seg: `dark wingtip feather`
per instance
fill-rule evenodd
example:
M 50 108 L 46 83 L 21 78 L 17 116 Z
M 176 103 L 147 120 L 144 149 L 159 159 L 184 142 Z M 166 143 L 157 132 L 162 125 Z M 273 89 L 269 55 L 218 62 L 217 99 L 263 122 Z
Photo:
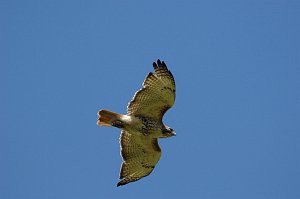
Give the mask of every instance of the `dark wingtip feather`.
M 156 63 L 157 62 L 153 62 L 153 67 L 156 68 L 158 67 Z
M 167 71 L 167 66 L 165 62 L 160 60 L 159 58 L 157 61 L 158 62 L 153 62 L 153 66 L 155 70 L 161 68 L 165 68 Z
M 158 66 L 162 65 L 161 64 L 161 62 L 159 58 L 157 61 Z
M 130 182 L 128 182 L 121 180 L 121 181 L 117 183 L 117 187 L 125 185 L 129 183 Z

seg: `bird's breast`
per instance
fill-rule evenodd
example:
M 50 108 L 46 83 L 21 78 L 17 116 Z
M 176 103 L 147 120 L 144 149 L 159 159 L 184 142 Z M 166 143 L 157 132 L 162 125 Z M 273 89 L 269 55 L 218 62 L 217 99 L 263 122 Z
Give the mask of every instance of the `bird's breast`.
M 162 123 L 154 119 L 146 117 L 140 116 L 131 116 L 125 115 L 121 118 L 124 123 L 125 124 L 124 129 L 131 133 L 136 134 L 151 136 L 156 137 L 160 137 L 161 133 L 162 125 Z

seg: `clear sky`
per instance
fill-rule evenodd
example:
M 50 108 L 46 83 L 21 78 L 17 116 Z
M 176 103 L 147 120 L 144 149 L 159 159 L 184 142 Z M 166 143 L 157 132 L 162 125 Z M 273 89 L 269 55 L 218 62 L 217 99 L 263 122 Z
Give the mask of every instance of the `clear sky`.
M 0 199 L 71 199 L 128 198 L 155 198 L 246 199 L 300 199 L 300 0 L 273 0 L 225 1 L 221 0 L 189 1 L 148 1 L 134 0 L 130 1 L 98 0 L 87 1 L 69 0 L 42 1 L 38 0 L 1 0 L 0 8 Z M 117 188 L 121 158 L 119 154 L 119 129 L 96 126 L 97 111 L 103 108 L 125 114 L 128 102 L 141 85 L 148 72 L 152 71 L 152 62 L 159 58 L 165 61 L 175 77 L 177 85 L 177 98 L 174 106 L 165 116 L 164 121 L 176 131 L 177 136 L 159 141 L 163 154 L 153 173 L 140 181 Z

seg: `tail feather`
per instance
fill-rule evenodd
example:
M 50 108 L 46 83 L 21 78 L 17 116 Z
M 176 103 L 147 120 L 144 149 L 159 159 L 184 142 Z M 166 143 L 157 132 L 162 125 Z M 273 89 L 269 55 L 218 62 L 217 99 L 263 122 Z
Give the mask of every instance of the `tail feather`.
M 121 123 L 121 120 L 120 120 L 122 116 L 121 114 L 116 113 L 106 110 L 100 110 L 98 113 L 99 117 L 97 123 L 97 125 L 102 126 L 112 126 L 119 127 Z

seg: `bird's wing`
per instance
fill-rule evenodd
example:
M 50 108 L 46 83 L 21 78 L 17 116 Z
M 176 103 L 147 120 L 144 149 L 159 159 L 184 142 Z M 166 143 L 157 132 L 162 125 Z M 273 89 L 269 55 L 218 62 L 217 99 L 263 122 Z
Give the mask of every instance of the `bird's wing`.
M 175 82 L 174 78 L 172 74 L 168 69 L 165 63 L 158 60 L 156 64 L 154 61 L 153 65 L 155 73 L 150 72 L 144 81 L 142 89 L 136 92 L 133 98 L 129 103 L 127 109 L 129 115 L 149 117 L 154 118 L 161 119 L 166 111 L 173 106 L 175 99 L 175 95 L 176 89 Z
M 116 185 L 119 186 L 124 185 L 128 183 L 136 181 L 150 174 L 159 160 L 161 155 L 161 150 L 158 144 L 157 138 L 152 138 L 142 135 L 137 135 L 131 134 L 126 131 L 122 130 L 120 138 L 121 152 L 122 157 L 123 161 L 120 172 L 120 177 L 121 181 Z

